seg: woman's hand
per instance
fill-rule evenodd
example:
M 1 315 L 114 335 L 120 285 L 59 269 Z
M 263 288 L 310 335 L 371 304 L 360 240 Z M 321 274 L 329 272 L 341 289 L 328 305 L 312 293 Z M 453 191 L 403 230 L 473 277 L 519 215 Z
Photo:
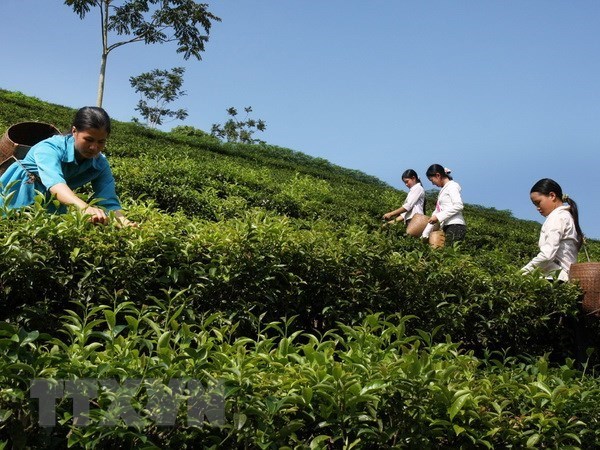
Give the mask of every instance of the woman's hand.
M 383 221 L 384 220 L 389 220 L 397 216 L 401 217 L 395 220 L 404 220 L 404 218 L 400 215 L 403 213 L 407 211 L 404 207 L 402 207 L 387 213 L 382 216 Z
M 85 214 L 90 215 L 89 222 L 96 224 L 108 224 L 110 218 L 104 210 L 102 209 L 91 206 L 89 206 L 81 211 Z M 114 219 L 116 227 L 138 227 L 139 225 L 135 222 L 131 221 L 125 217 L 122 211 L 115 211 Z
M 139 226 L 140 225 L 136 222 L 130 221 L 130 220 L 124 217 L 117 217 L 116 220 L 116 225 L 119 227 L 131 227 L 138 228 Z
M 90 216 L 88 220 L 92 223 L 97 224 L 107 224 L 109 219 L 104 210 L 96 207 L 90 206 L 86 206 L 88 207 L 82 209 L 83 213 Z
M 433 224 L 437 223 L 438 222 L 438 218 L 434 215 L 432 215 L 428 221 L 428 223 Z
M 119 227 L 135 227 L 135 228 L 139 227 L 139 224 L 130 220 L 126 218 L 122 211 L 123 210 L 118 210 L 114 211 L 114 216 L 116 221 L 116 225 Z

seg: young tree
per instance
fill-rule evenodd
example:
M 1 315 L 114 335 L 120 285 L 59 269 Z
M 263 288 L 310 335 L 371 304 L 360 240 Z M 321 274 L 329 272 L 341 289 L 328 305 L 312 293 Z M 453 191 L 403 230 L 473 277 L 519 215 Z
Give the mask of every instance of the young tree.
M 143 73 L 136 77 L 129 77 L 130 84 L 141 97 L 135 109 L 145 119 L 148 126 L 152 128 L 163 124 L 163 117 L 169 117 L 174 120 L 182 120 L 186 118 L 188 114 L 186 109 L 171 110 L 165 106 L 186 94 L 181 88 L 183 81 L 183 75 L 186 70 L 182 67 L 176 67 L 170 71 L 156 69 L 150 72 Z M 150 105 L 148 101 L 153 102 Z
M 64 0 L 65 5 L 69 6 L 83 19 L 92 8 L 98 8 L 100 12 L 101 24 L 102 49 L 97 98 L 97 106 L 102 106 L 107 58 L 110 52 L 121 46 L 135 42 L 143 42 L 147 44 L 174 42 L 178 45 L 177 52 L 182 53 L 186 61 L 191 55 L 201 61 L 200 53 L 204 51 L 212 21 L 222 21 L 207 10 L 208 5 L 191 0 Z M 120 39 L 109 45 L 109 32 L 115 33 Z M 202 34 L 201 27 L 206 34 Z
M 264 144 L 264 141 L 257 139 L 252 139 L 252 136 L 256 130 L 263 131 L 266 129 L 266 123 L 262 120 L 255 120 L 248 117 L 249 113 L 253 110 L 250 106 L 245 108 L 246 116 L 245 120 L 236 120 L 237 112 L 236 108 L 231 107 L 226 110 L 231 117 L 223 125 L 215 124 L 212 125 L 211 134 L 227 141 L 227 142 L 254 143 Z

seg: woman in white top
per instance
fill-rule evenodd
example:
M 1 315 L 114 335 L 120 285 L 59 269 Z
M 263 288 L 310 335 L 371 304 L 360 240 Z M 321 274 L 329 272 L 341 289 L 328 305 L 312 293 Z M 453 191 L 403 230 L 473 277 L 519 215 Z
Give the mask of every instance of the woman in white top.
M 538 268 L 543 272 L 545 276 L 551 278 L 558 272 L 558 280 L 568 281 L 570 266 L 577 261 L 578 253 L 583 241 L 583 234 L 579 224 L 577 204 L 567 196 L 563 194 L 561 186 L 552 179 L 545 178 L 540 180 L 531 188 L 530 195 L 531 200 L 537 209 L 546 219 L 542 227 L 538 244 L 541 251 L 521 270 L 526 274 Z
M 392 219 L 396 217 L 395 221 L 404 221 L 407 226 L 411 219 L 416 214 L 424 214 L 425 206 L 425 192 L 417 173 L 412 169 L 407 169 L 402 175 L 402 179 L 405 185 L 410 189 L 403 205 L 399 208 L 383 215 L 383 219 L 390 222 L 387 223 L 393 223 Z
M 433 164 L 428 169 L 426 173 L 427 178 L 436 186 L 441 188 L 437 200 L 435 209 L 429 221 L 430 224 L 434 224 L 439 223 L 446 236 L 446 243 L 451 244 L 452 242 L 464 239 L 466 234 L 466 223 L 462 212 L 464 207 L 461 195 L 461 188 L 459 184 L 453 180 L 450 174 L 451 171 L 438 164 Z

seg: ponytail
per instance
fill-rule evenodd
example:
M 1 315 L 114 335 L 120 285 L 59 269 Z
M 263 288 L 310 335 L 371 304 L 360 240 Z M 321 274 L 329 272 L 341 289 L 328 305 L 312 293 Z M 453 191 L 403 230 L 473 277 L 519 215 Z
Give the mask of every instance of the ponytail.
M 580 249 L 583 244 L 584 236 L 580 226 L 579 219 L 578 208 L 576 202 L 566 195 L 564 195 L 562 200 L 569 205 L 569 209 L 574 221 L 575 227 L 578 237 L 578 249 Z

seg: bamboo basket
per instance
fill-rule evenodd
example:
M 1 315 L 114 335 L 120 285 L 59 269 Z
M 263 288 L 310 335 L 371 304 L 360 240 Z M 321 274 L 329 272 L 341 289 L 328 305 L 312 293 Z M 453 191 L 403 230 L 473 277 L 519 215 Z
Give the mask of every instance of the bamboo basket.
M 61 133 L 54 125 L 41 122 L 20 122 L 9 127 L 0 140 L 0 175 L 14 162 L 14 158 L 23 159 L 31 147 L 45 139 Z
M 572 264 L 569 270 L 569 280 L 578 282 L 583 292 L 582 309 L 586 313 L 600 318 L 600 262 L 585 262 L 583 263 L 576 263 Z
M 436 248 L 440 248 L 444 247 L 446 238 L 445 239 L 445 235 L 444 231 L 440 230 L 435 230 L 430 233 L 429 238 L 429 243 L 431 247 Z
M 417 213 L 413 215 L 409 222 L 407 226 L 406 233 L 414 237 L 420 237 L 428 223 L 429 217 L 425 215 Z

